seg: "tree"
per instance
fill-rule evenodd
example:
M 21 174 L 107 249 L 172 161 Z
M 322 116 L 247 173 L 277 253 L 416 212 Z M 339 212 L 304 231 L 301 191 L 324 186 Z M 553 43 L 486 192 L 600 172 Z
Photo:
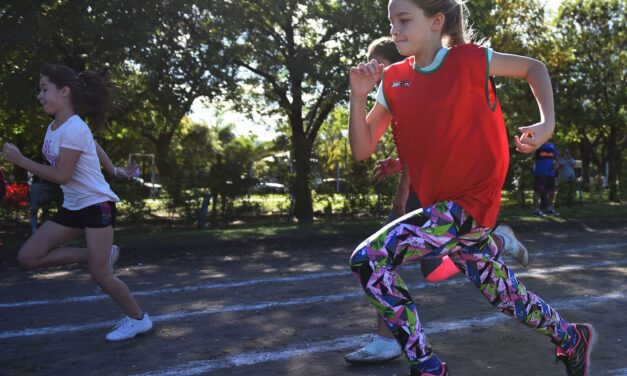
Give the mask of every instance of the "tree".
M 159 152 L 157 164 L 162 175 L 167 176 L 173 169 L 169 152 L 173 138 L 180 129 L 181 122 L 189 111 L 195 99 L 202 97 L 211 100 L 224 90 L 227 82 L 224 78 L 230 75 L 229 68 L 223 55 L 222 37 L 219 32 L 224 26 L 224 19 L 214 14 L 211 1 L 200 1 L 178 0 L 163 2 L 150 2 L 151 8 L 145 16 L 153 19 L 151 35 L 128 60 L 129 75 L 138 76 L 137 82 L 128 90 L 137 93 L 131 97 L 137 109 L 128 119 Z
M 0 138 L 14 142 L 30 157 L 38 152 L 45 129 L 50 119 L 41 109 L 36 100 L 39 72 L 45 63 L 63 63 L 78 71 L 85 69 L 107 70 L 114 79 L 133 47 L 146 37 L 146 19 L 136 15 L 142 13 L 141 6 L 133 7 L 125 6 L 126 2 L 118 0 L 103 2 L 91 2 L 83 0 L 57 1 L 31 1 L 7 0 L 0 5 L 0 96 Z
M 565 124 L 574 131 L 576 139 L 580 142 L 584 171 L 586 181 L 589 175 L 588 164 L 593 161 L 597 168 L 597 172 L 603 173 L 606 162 L 608 166 L 609 200 L 618 200 L 618 190 L 617 183 L 627 143 L 627 113 L 625 109 L 626 97 L 625 85 L 626 79 L 627 53 L 625 48 L 627 43 L 626 9 L 624 0 L 595 1 L 589 0 L 573 0 L 563 3 L 559 11 L 554 30 L 554 46 L 558 53 L 554 62 L 558 77 L 557 92 L 559 110 Z
M 310 162 L 314 142 L 322 124 L 337 103 L 347 99 L 347 73 L 349 67 L 364 58 L 363 52 L 368 43 L 376 37 L 387 34 L 385 11 L 387 2 L 382 1 L 346 0 L 248 0 L 235 2 L 221 2 L 222 17 L 231 21 L 225 25 L 231 36 L 225 52 L 241 71 L 232 79 L 240 85 L 240 90 L 231 96 L 240 111 L 251 113 L 257 111 L 265 115 L 280 114 L 289 125 L 289 134 L 296 178 L 291 189 L 295 197 L 295 215 L 300 222 L 310 222 L 313 217 L 310 178 L 311 171 Z
M 212 14 L 211 1 L 174 0 L 157 2 L 147 1 L 128 2 L 120 0 L 97 2 L 82 0 L 28 2 L 9 0 L 0 6 L 0 47 L 4 53 L 0 56 L 0 106 L 1 137 L 15 141 L 19 146 L 26 147 L 27 154 L 35 151 L 47 120 L 34 98 L 39 72 L 43 64 L 50 62 L 66 64 L 77 71 L 91 69 L 108 71 L 110 78 L 119 84 L 120 95 L 116 98 L 114 111 L 110 114 L 114 134 L 102 133 L 105 142 L 119 139 L 119 135 L 143 137 L 152 144 L 153 150 L 144 150 L 158 153 L 157 165 L 164 176 L 170 171 L 168 153 L 172 140 L 195 99 L 201 96 L 212 99 L 223 90 L 227 81 L 220 77 L 229 74 L 229 66 L 224 63 L 220 35 L 223 19 Z M 32 124 L 39 124 L 39 132 L 32 132 L 26 127 Z

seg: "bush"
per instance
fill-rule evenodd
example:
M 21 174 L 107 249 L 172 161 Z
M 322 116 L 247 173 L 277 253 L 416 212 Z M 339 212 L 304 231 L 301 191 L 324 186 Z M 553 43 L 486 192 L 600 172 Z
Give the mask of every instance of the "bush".
M 556 204 L 559 206 L 571 206 L 575 203 L 576 199 L 577 188 L 577 184 L 576 180 L 569 180 L 567 181 L 560 181 L 557 190 Z
M 131 223 L 142 222 L 150 213 L 150 209 L 146 204 L 146 200 L 150 195 L 150 188 L 145 186 L 140 181 L 130 180 L 132 181 L 120 182 L 115 182 L 110 184 L 112 189 L 121 199 L 121 204 L 118 211 L 119 216 Z

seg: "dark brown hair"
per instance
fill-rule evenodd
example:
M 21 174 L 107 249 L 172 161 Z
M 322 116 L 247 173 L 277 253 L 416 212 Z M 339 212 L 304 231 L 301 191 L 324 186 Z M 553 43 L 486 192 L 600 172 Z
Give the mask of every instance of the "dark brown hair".
M 113 86 L 107 78 L 105 73 L 99 73 L 87 70 L 79 73 L 68 67 L 63 65 L 53 64 L 48 64 L 41 70 L 41 75 L 46 77 L 59 88 L 67 86 L 70 90 L 70 98 L 75 111 L 87 118 L 94 129 L 101 129 L 106 123 L 106 114 L 109 104 L 111 91 Z
M 397 49 L 396 46 L 391 37 L 381 37 L 371 42 L 368 48 L 367 53 L 367 61 L 371 60 L 376 55 L 380 56 L 388 60 L 392 64 L 403 60 L 405 57 L 400 54 Z

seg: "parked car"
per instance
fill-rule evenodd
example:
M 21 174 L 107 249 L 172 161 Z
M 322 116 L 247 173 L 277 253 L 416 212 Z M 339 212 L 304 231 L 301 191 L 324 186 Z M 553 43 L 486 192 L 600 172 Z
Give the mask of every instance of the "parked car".
M 287 192 L 287 188 L 283 184 L 271 182 L 261 182 L 253 187 L 253 192 L 259 194 L 281 193 L 285 193 Z

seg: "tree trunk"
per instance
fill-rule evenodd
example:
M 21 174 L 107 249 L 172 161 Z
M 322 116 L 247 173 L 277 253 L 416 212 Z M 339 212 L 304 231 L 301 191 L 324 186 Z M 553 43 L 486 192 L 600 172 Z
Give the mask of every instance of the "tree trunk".
M 313 221 L 313 212 L 312 197 L 309 182 L 311 168 L 310 161 L 311 149 L 303 132 L 292 132 L 293 159 L 295 164 L 296 177 L 293 185 L 291 188 L 295 198 L 294 214 L 300 223 L 308 223 Z
M 590 180 L 590 164 L 591 160 L 590 151 L 590 145 L 587 138 L 583 138 L 582 142 L 580 144 L 580 152 L 582 163 L 582 189 L 587 190 L 589 186 Z
M 609 141 L 607 146 L 608 150 L 608 158 L 609 166 L 607 180 L 609 191 L 608 201 L 618 201 L 617 172 L 617 161 L 620 157 L 620 153 L 618 151 L 616 146 L 617 142 L 616 137 L 616 131 L 611 131 Z

